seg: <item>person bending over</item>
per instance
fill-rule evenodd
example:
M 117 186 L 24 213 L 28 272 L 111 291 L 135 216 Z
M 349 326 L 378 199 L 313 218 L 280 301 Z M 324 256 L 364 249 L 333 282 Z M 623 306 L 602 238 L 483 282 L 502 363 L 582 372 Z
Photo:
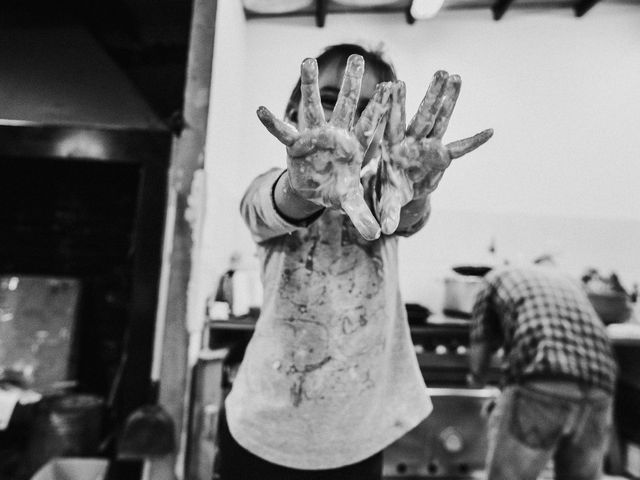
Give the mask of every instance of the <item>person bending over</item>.
M 585 480 L 601 478 L 603 464 L 612 417 L 612 409 L 617 367 L 605 328 L 579 282 L 552 266 L 534 265 L 528 267 L 505 267 L 489 272 L 485 277 L 473 308 L 470 337 L 471 383 L 478 386 L 484 384 L 492 352 L 503 348 L 503 390 L 489 418 L 487 467 L 489 480 L 536 479 L 553 458 L 556 480 Z

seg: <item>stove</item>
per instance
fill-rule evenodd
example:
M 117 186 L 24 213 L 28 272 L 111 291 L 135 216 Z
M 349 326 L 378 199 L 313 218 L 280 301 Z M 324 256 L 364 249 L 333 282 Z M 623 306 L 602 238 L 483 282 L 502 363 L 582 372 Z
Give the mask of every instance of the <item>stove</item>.
M 477 478 L 484 468 L 487 449 L 487 416 L 484 412 L 487 404 L 495 400 L 500 392 L 495 386 L 477 389 L 467 388 L 430 388 L 430 393 L 434 408 L 431 414 L 414 429 L 387 448 L 384 453 L 384 463 L 383 474 L 385 479 L 430 478 Z

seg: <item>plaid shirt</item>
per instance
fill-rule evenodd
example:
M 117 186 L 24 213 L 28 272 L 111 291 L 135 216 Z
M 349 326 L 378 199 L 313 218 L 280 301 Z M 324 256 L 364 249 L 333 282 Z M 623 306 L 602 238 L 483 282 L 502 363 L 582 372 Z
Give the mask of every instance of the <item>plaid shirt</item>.
M 508 384 L 520 383 L 527 378 L 566 378 L 613 392 L 617 368 L 605 328 L 580 285 L 577 281 L 551 268 L 539 267 L 523 268 L 506 268 L 489 272 L 484 279 L 484 285 L 477 296 L 473 311 L 473 322 L 470 335 L 472 342 L 487 342 L 494 350 L 502 346 L 504 351 L 503 364 L 504 381 Z

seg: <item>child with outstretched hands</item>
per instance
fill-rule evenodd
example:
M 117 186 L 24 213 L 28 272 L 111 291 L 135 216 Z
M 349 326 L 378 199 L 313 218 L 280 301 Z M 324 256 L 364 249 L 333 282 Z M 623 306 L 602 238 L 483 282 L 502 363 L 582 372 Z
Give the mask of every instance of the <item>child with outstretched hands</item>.
M 409 236 L 423 227 L 430 213 L 429 194 L 434 191 L 451 161 L 479 147 L 493 135 L 490 129 L 469 138 L 444 144 L 443 139 L 460 90 L 460 77 L 437 71 L 413 120 L 405 127 L 405 85 L 396 79 L 393 67 L 381 55 L 356 45 L 344 44 L 329 47 L 319 57 L 302 61 L 300 79 L 292 94 L 283 121 L 261 106 L 257 115 L 271 134 L 286 146 L 286 169 L 274 168 L 254 179 L 241 201 L 241 212 L 257 245 L 263 268 L 264 302 L 255 329 L 221 416 L 219 439 L 219 474 L 221 479 L 381 479 L 383 449 L 420 423 L 433 408 L 416 358 L 399 289 L 397 255 L 399 236 Z

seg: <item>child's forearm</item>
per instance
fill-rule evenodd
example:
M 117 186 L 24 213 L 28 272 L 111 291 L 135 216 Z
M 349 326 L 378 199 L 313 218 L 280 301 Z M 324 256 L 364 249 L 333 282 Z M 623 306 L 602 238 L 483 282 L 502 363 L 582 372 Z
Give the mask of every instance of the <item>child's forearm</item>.
M 273 194 L 276 210 L 288 219 L 297 220 L 303 220 L 311 216 L 320 211 L 323 207 L 300 196 L 293 188 L 290 183 L 286 169 L 278 178 L 274 186 Z

